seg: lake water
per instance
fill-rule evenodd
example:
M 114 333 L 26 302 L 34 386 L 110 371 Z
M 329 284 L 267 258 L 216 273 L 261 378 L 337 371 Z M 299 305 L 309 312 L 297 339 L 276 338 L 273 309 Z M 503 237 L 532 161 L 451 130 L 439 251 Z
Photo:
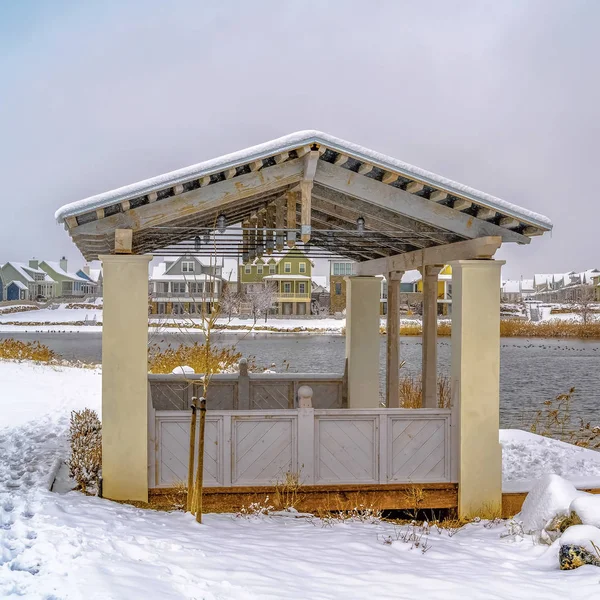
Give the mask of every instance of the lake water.
M 529 421 L 542 402 L 575 387 L 576 391 L 573 403 L 573 416 L 600 424 L 600 343 L 576 340 L 502 338 L 501 343 L 501 423 L 503 427 L 518 426 Z M 277 371 L 288 369 L 295 372 L 343 372 L 346 338 L 337 335 L 279 334 L 258 333 L 244 334 L 222 333 L 215 336 L 215 343 L 222 346 L 235 345 L 244 356 L 254 357 L 258 366 L 274 366 Z M 10 337 L 26 341 L 38 340 L 48 346 L 64 358 L 95 362 L 101 362 L 101 333 L 23 333 L 19 334 L 0 334 L 0 339 Z M 419 337 L 401 338 L 401 358 L 405 361 L 404 372 L 417 376 L 421 368 L 421 341 Z M 151 333 L 150 342 L 164 346 L 202 340 L 202 334 Z M 450 338 L 438 341 L 439 373 L 448 374 L 450 366 Z M 381 336 L 380 366 L 381 382 L 385 377 L 385 337 Z

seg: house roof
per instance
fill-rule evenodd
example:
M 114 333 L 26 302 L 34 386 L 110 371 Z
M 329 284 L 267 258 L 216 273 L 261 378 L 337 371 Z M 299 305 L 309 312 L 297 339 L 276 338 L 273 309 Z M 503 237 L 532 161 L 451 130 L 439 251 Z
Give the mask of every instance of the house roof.
M 56 273 L 61 276 L 69 279 L 73 281 L 80 282 L 89 283 L 89 280 L 87 278 L 81 277 L 75 273 L 66 271 L 61 267 L 59 262 L 49 261 L 40 261 L 40 264 L 46 264 L 52 270 Z
M 34 278 L 31 274 L 33 273 L 38 275 L 43 274 L 44 276 L 44 281 L 53 281 L 51 277 L 44 271 L 42 269 L 30 267 L 27 263 L 9 261 L 3 266 L 10 265 L 19 273 L 23 279 L 29 282 L 33 282 Z
M 114 229 L 128 228 L 133 230 L 133 252 L 138 253 L 153 251 L 191 239 L 200 229 L 213 230 L 217 215 L 224 214 L 227 225 L 239 223 L 296 188 L 306 175 L 304 156 L 318 154 L 312 181 L 311 246 L 362 261 L 381 256 L 375 248 L 387 248 L 390 254 L 399 254 L 424 247 L 491 235 L 501 236 L 504 241 L 527 243 L 531 237 L 552 229 L 552 222 L 544 216 L 470 187 L 361 146 L 318 131 L 297 132 L 274 140 L 65 205 L 56 211 L 57 221 L 66 223 L 70 234 L 86 258 L 95 259 L 100 254 L 113 252 Z M 351 242 L 350 233 L 356 234 L 356 214 L 365 218 L 365 230 L 377 244 L 369 245 Z M 230 252 L 239 251 L 238 244 L 230 244 Z M 344 210 L 330 211 L 333 204 Z
M 27 286 L 20 281 L 18 280 L 14 280 L 10 282 L 9 282 L 8 286 L 13 285 L 13 284 L 19 288 L 23 290 L 27 290 L 28 288 Z
M 518 280 L 505 280 L 502 285 L 502 291 L 505 293 L 521 293 L 521 282 Z

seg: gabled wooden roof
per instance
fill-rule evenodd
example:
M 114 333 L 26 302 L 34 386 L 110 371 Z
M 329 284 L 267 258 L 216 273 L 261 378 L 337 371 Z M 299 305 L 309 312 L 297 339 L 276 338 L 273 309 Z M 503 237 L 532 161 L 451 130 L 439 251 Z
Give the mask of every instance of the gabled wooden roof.
M 277 229 L 297 232 L 294 236 L 311 242 L 300 247 L 313 257 L 319 252 L 339 254 L 361 261 L 484 236 L 499 236 L 506 242 L 528 243 L 531 236 L 540 235 L 552 228 L 551 222 L 545 217 L 479 191 L 362 147 L 316 131 L 305 131 L 63 206 L 56 213 L 57 220 L 64 224 L 87 261 L 114 252 L 114 238 L 116 229 L 131 229 L 133 233 L 132 251 L 136 253 L 155 252 L 176 244 L 184 244 L 178 254 L 195 250 L 188 240 L 205 242 L 210 235 L 224 255 L 240 255 L 254 238 L 254 246 Z M 256 232 L 243 239 L 241 231 L 215 234 L 217 215 L 224 215 L 227 226 L 244 223 L 246 231 Z M 357 232 L 358 218 L 365 220 L 362 232 Z

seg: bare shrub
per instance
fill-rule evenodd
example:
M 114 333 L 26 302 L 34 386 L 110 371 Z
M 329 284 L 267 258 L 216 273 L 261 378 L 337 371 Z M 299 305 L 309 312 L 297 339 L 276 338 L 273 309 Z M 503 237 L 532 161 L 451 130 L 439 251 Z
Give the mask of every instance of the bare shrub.
M 401 408 L 422 408 L 422 382 L 421 378 L 407 375 L 399 378 L 399 399 Z M 450 408 L 451 404 L 451 394 L 450 379 L 445 376 L 439 376 L 437 384 L 438 390 L 438 408 Z
M 302 501 L 303 495 L 301 492 L 302 488 L 300 481 L 299 473 L 288 471 L 275 483 L 275 496 L 273 501 L 276 508 L 280 510 L 284 510 L 297 507 L 295 506 Z
M 78 489 L 84 492 L 92 491 L 97 492 L 99 488 L 99 481 L 101 469 L 102 453 L 102 438 L 101 423 L 96 412 L 90 409 L 85 409 L 81 411 L 72 411 L 70 420 L 69 437 L 71 449 L 71 455 L 68 464 L 70 477 L 76 481 Z
M 23 342 L 11 338 L 0 341 L 0 359 L 17 360 L 30 360 L 47 363 L 56 360 L 57 356 L 51 349 L 37 341 L 31 342 Z

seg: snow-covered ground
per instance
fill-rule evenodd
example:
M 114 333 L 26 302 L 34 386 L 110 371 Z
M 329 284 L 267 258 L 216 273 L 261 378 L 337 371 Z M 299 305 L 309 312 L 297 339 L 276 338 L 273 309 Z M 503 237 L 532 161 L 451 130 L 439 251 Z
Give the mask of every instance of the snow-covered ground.
M 87 407 L 100 410 L 100 371 L 0 361 L 0 598 L 55 599 L 133 599 L 200 598 L 208 600 L 292 599 L 330 599 L 412 598 L 455 600 L 459 598 L 530 600 L 591 599 L 600 595 L 600 570 L 586 566 L 569 573 L 558 571 L 558 548 L 536 544 L 530 536 L 509 536 L 506 523 L 473 523 L 453 534 L 433 529 L 427 536 L 427 552 L 402 541 L 411 530 L 388 523 L 350 522 L 328 524 L 312 519 L 283 516 L 240 518 L 233 515 L 206 515 L 204 525 L 198 525 L 189 515 L 143 510 L 75 493 L 59 494 L 47 491 L 59 462 L 67 456 L 66 431 L 70 409 Z M 600 469 L 591 453 L 517 431 L 502 432 L 505 481 L 532 480 L 549 468 L 580 473 Z

